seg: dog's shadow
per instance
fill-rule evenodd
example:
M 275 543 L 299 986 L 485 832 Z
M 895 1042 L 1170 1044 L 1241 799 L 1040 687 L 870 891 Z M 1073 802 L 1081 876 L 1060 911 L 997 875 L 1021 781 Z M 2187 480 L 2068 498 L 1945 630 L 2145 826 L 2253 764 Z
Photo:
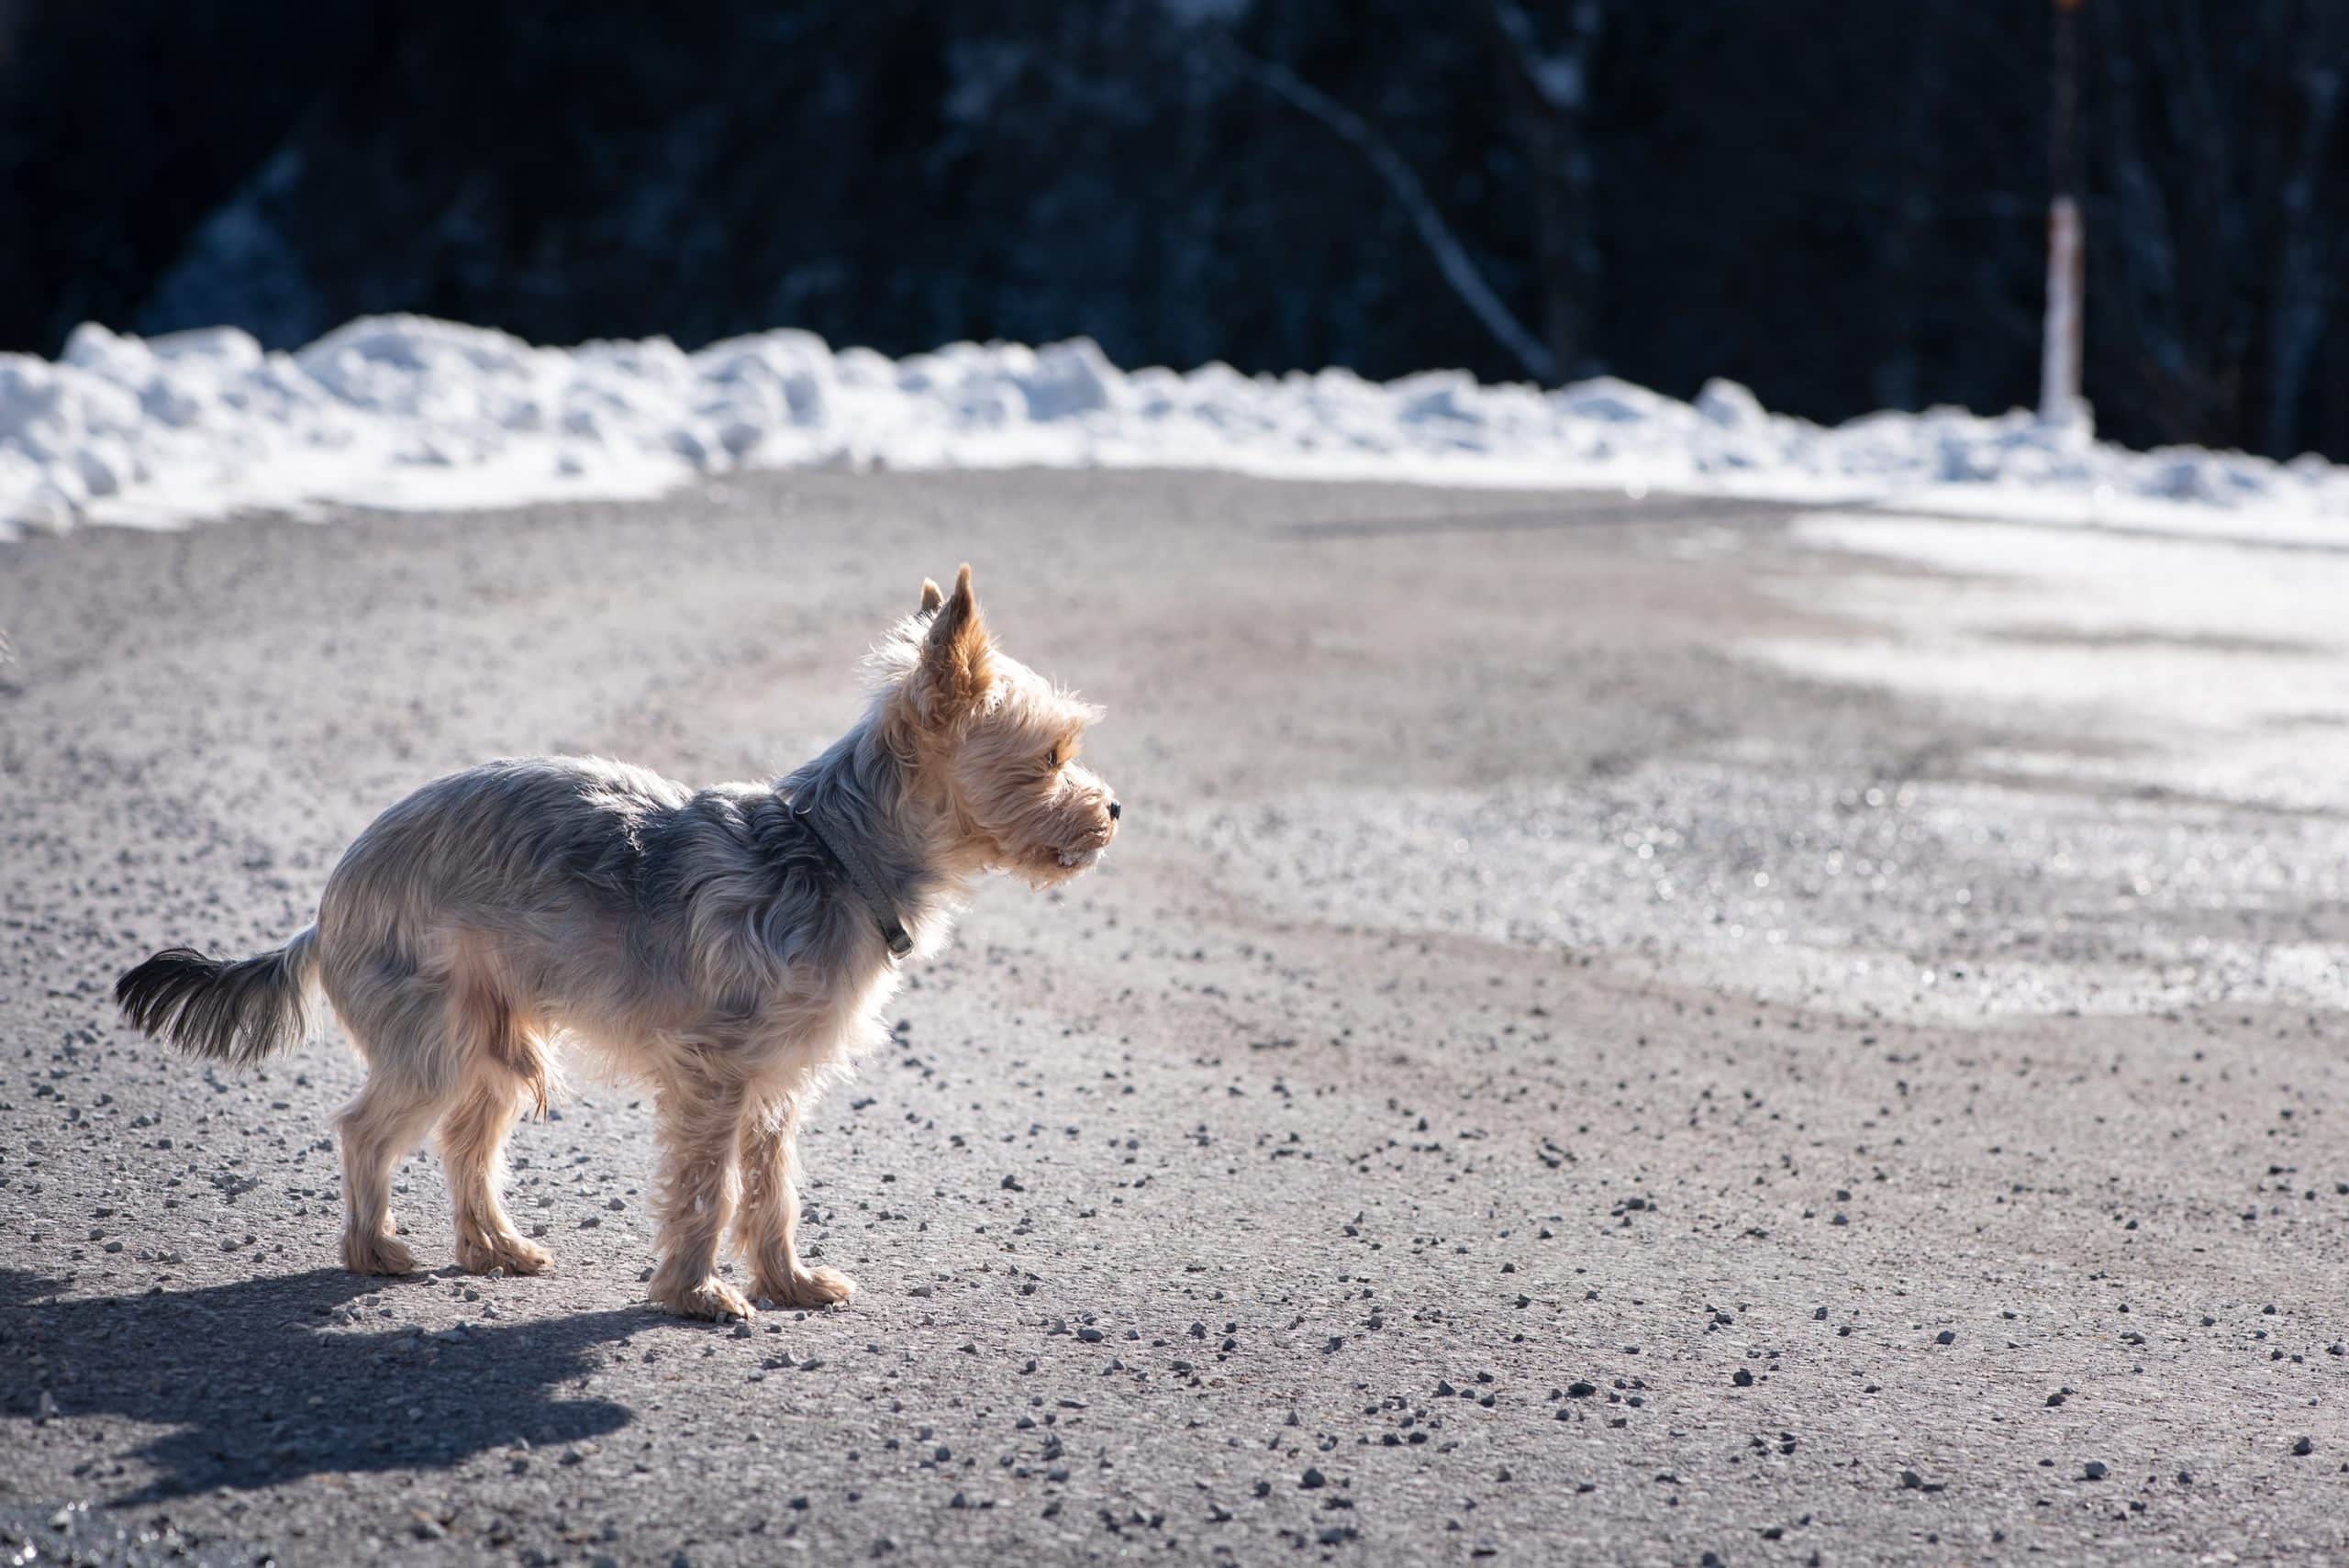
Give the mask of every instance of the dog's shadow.
M 216 1486 L 261 1486 L 318 1473 L 450 1467 L 480 1451 L 525 1440 L 535 1449 L 596 1437 L 627 1425 L 633 1412 L 607 1399 L 558 1392 L 594 1371 L 593 1349 L 661 1322 L 645 1310 L 594 1312 L 542 1321 L 475 1324 L 458 1333 L 371 1327 L 368 1308 L 352 1323 L 349 1311 L 376 1283 L 328 1269 L 176 1292 L 61 1299 L 59 1284 L 22 1271 L 0 1269 L 0 1402 L 12 1416 L 108 1414 L 174 1429 L 138 1451 L 161 1473 L 132 1502 Z

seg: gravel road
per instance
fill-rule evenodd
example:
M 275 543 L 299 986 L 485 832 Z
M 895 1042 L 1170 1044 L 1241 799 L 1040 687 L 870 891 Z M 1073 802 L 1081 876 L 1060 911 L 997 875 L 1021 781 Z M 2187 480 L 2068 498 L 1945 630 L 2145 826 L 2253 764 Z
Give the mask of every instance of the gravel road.
M 2340 1062 L 2348 919 L 2349 554 L 2250 542 L 1824 514 L 1752 503 L 1285 484 L 1193 474 L 772 475 L 651 504 L 80 533 L 0 548 L 0 1552 L 117 1562 L 774 1563 L 796 1561 L 1679 1563 L 2315 1562 L 2349 1555 L 2349 1082 Z M 816 1245 L 863 1286 L 852 1308 L 712 1328 L 648 1307 L 650 1118 L 634 1087 L 588 1082 L 517 1138 L 512 1207 L 561 1259 L 540 1280 L 457 1274 L 437 1162 L 410 1160 L 395 1204 L 431 1274 L 386 1284 L 338 1271 L 331 1116 L 361 1074 L 333 1035 L 245 1077 L 166 1055 L 116 1023 L 113 976 L 164 942 L 251 951 L 301 926 L 339 850 L 384 806 L 433 774 L 499 753 L 595 751 L 700 781 L 778 772 L 850 720 L 852 660 L 920 582 L 970 558 L 1006 644 L 1112 710 L 1087 748 L 1127 806 L 1117 852 L 1059 896 L 996 884 L 901 996 L 894 1043 L 819 1109 L 805 1144 Z

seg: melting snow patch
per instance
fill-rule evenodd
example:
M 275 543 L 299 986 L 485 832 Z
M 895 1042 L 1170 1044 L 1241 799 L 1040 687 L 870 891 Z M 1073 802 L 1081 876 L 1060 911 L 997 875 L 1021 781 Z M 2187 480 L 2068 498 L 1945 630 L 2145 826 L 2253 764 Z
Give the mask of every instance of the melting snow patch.
M 1796 517 L 1789 533 L 1799 544 L 1930 570 L 1930 579 L 1901 571 L 1788 579 L 1779 588 L 1787 599 L 1878 627 L 1879 635 L 1778 638 L 1749 648 L 1766 661 L 1811 677 L 1920 694 L 2084 741 L 2074 752 L 2008 755 L 1999 765 L 2011 773 L 2088 777 L 2299 810 L 2336 807 L 2349 762 L 2349 539 L 2336 523 L 2329 547 L 2229 514 L 2200 533 L 2139 528 L 2110 531 L 2054 528 L 2026 521 L 1819 513 Z
M 2219 512 L 2266 528 L 2334 530 L 2349 514 L 2349 477 L 2337 466 L 2185 450 L 2133 454 L 2025 415 L 1878 414 L 1831 429 L 1766 411 L 1745 387 L 1715 381 L 1689 405 L 1609 378 L 1547 392 L 1433 372 L 1377 384 L 1343 371 L 1247 377 L 1227 366 L 1122 371 L 1084 339 L 1045 347 L 959 344 L 897 361 L 786 329 L 721 342 L 689 355 L 663 339 L 542 349 L 500 332 L 408 316 L 356 319 L 295 353 L 264 353 L 248 335 L 228 328 L 141 339 L 83 326 L 58 361 L 0 354 L 0 536 L 95 521 L 161 526 L 250 509 L 485 507 L 556 498 L 650 496 L 707 474 L 746 469 L 881 464 L 926 468 L 1149 466 L 1224 469 L 1267 475 L 1517 486 L 1653 488 L 2164 526 L 2203 526 Z

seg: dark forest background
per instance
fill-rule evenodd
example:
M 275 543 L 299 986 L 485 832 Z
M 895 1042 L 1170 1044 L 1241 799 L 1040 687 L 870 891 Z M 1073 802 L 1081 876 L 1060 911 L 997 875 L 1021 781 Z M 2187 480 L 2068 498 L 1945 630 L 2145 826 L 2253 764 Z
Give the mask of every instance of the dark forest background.
M 858 0 L 857 4 L 605 4 L 570 0 L 0 0 L 0 347 L 52 353 L 81 319 L 143 332 L 231 321 L 284 348 L 359 313 L 407 309 L 505 328 L 540 342 L 665 333 L 685 345 L 782 324 L 897 354 L 958 339 L 1095 337 L 1120 364 L 1229 362 L 1249 371 L 1346 364 L 1376 378 L 1441 365 L 1510 380 L 1612 373 L 1684 397 L 1716 373 L 1748 383 L 1771 407 L 1831 421 L 1880 406 L 2031 405 L 2036 397 L 2051 95 L 2048 0 L 1574 0 L 1563 6 L 1464 0 Z M 2349 179 L 2342 112 L 2349 0 L 2085 0 L 2078 78 L 2088 251 L 2086 390 L 2106 436 L 2349 457 L 2349 339 L 2338 309 Z

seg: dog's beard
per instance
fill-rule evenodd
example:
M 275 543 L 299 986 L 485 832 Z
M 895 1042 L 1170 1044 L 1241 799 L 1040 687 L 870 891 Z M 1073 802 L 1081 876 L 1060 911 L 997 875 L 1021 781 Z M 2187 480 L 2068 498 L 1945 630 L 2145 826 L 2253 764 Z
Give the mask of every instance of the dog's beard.
M 1007 863 L 1002 867 L 1037 890 L 1047 890 L 1066 884 L 1100 862 L 1108 851 L 1107 843 L 1069 849 L 1039 851 Z

